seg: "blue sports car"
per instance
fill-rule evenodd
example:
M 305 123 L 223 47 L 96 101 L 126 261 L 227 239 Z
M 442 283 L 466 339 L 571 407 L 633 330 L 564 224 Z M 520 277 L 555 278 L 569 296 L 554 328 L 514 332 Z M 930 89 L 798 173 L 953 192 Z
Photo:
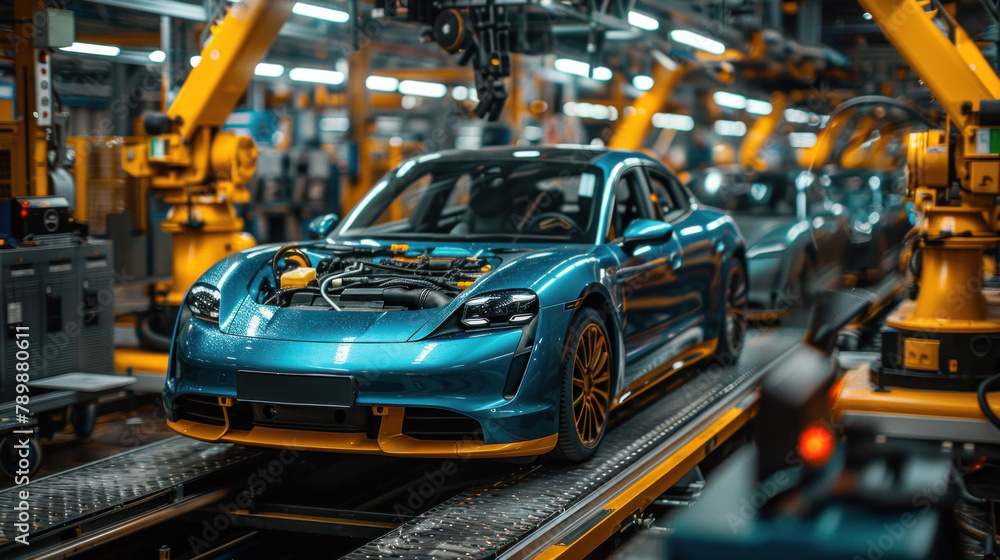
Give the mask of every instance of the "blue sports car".
M 176 326 L 164 396 L 171 429 L 200 440 L 307 449 L 429 457 L 554 455 L 561 460 L 581 461 L 593 453 L 606 431 L 610 411 L 685 366 L 701 359 L 735 360 L 743 344 L 748 283 L 743 242 L 730 216 L 700 205 L 670 171 L 644 154 L 582 147 L 546 147 L 449 151 L 412 158 L 387 174 L 339 224 L 333 215 L 315 220 L 312 229 L 318 240 L 282 246 L 261 246 L 232 255 L 213 266 L 189 291 Z

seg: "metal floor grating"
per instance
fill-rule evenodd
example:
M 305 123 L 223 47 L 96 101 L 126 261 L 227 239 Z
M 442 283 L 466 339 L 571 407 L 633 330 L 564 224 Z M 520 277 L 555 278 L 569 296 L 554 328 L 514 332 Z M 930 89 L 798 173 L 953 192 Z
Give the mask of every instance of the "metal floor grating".
M 26 489 L 30 492 L 31 531 L 32 535 L 70 523 L 79 518 L 120 507 L 157 493 L 168 490 L 223 468 L 234 465 L 260 453 L 237 446 L 205 443 L 178 436 L 151 444 L 67 471 L 33 481 L 28 486 L 16 486 L 0 491 L 0 546 L 10 543 L 17 534 L 13 524 L 17 521 L 19 492 Z
M 724 395 L 729 393 L 802 339 L 803 331 L 795 327 L 759 332 L 748 339 L 745 350 L 737 364 L 729 368 L 705 369 L 659 400 L 646 404 L 642 410 L 610 430 L 596 455 L 585 463 L 570 467 L 546 465 L 510 476 L 489 487 L 467 490 L 344 557 L 351 560 L 383 558 L 430 559 L 470 559 L 493 558 L 592 492 L 638 459 Z

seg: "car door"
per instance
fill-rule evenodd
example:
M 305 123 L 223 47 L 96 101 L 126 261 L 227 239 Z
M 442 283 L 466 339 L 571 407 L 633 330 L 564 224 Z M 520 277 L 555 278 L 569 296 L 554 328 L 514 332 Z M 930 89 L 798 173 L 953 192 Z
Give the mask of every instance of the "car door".
M 832 201 L 824 186 L 818 181 L 796 181 L 797 201 L 797 217 L 808 226 L 811 232 L 815 249 L 814 254 L 816 258 L 812 291 L 815 293 L 819 290 L 832 289 L 839 285 L 842 275 L 849 267 L 848 263 L 851 259 L 850 250 L 849 226 L 847 221 L 849 216 L 842 206 Z
M 692 211 L 690 204 L 691 196 L 674 176 L 654 166 L 646 166 L 646 173 L 652 195 L 661 219 L 674 225 L 675 238 L 683 249 L 683 257 L 673 270 L 674 282 L 673 290 L 680 294 L 680 299 L 675 306 L 676 320 L 681 328 L 703 328 L 703 321 L 721 292 L 719 272 L 723 253 L 721 230 L 709 230 L 698 214 Z
M 626 381 L 639 377 L 650 371 L 652 358 L 657 362 L 653 353 L 670 340 L 670 327 L 681 311 L 677 306 L 683 295 L 675 280 L 674 270 L 683 260 L 683 252 L 675 234 L 666 242 L 652 244 L 642 243 L 632 247 L 622 238 L 628 223 L 637 218 L 658 219 L 642 167 L 636 166 L 625 170 L 615 184 L 608 230 L 608 240 L 619 262 L 619 267 L 612 274 L 624 307 L 624 333 L 626 356 Z

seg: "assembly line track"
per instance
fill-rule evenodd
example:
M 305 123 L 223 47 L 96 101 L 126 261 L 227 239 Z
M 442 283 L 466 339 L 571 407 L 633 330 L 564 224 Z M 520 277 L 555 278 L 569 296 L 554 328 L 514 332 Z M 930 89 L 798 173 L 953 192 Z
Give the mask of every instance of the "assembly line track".
M 469 489 L 346 556 L 349 560 L 365 560 L 373 558 L 492 558 L 507 554 L 514 558 L 525 557 L 537 552 L 536 547 L 524 548 L 529 544 L 565 525 L 566 516 L 602 495 L 601 489 L 622 477 L 636 472 L 661 450 L 693 432 L 717 408 L 736 402 L 755 389 L 759 371 L 803 339 L 804 330 L 783 328 L 764 330 L 749 339 L 743 356 L 734 366 L 705 369 L 661 399 L 651 403 L 609 431 L 596 455 L 582 464 L 571 466 L 543 464 L 526 472 L 519 472 L 488 486 Z
M 217 483 L 225 473 L 262 455 L 261 451 L 229 445 L 213 445 L 177 436 L 143 446 L 100 460 L 0 491 L 0 556 L 7 558 L 31 555 L 69 539 L 89 537 L 93 534 L 138 517 L 146 516 L 162 508 L 188 499 L 194 492 L 213 491 L 224 485 Z M 19 532 L 17 524 L 27 517 L 27 546 L 14 540 L 25 531 Z M 27 492 L 27 498 L 22 498 L 22 492 Z
M 886 303 L 895 292 L 898 281 L 894 274 L 869 289 L 854 288 L 833 294 L 813 312 L 818 314 L 809 333 L 797 327 L 758 328 L 748 336 L 741 358 L 728 368 L 712 364 L 697 368 L 684 383 L 654 402 L 648 402 L 609 431 L 596 454 L 589 461 L 573 466 L 542 464 L 526 472 L 517 472 L 489 486 L 468 489 L 344 557 L 349 560 L 368 560 L 374 558 L 424 559 L 555 558 L 569 551 L 568 557 L 583 557 L 604 540 L 590 539 L 581 550 L 570 550 L 584 538 L 603 531 L 605 538 L 627 516 L 637 513 L 676 480 L 747 421 L 752 414 L 760 379 L 786 355 L 802 345 L 806 335 L 814 340 L 832 337 L 858 316 Z

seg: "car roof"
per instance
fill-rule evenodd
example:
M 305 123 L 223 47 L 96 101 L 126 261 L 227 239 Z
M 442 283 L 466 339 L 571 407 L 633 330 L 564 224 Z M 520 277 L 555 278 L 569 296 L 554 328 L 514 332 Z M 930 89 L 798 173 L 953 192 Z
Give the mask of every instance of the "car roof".
M 440 158 L 455 161 L 481 161 L 488 159 L 504 160 L 511 158 L 523 157 L 523 153 L 531 153 L 531 159 L 559 162 L 579 163 L 584 162 L 602 166 L 606 163 L 614 164 L 625 159 L 638 157 L 651 162 L 657 162 L 642 152 L 625 150 L 616 150 L 607 148 L 582 145 L 547 145 L 545 146 L 493 146 L 476 149 L 459 149 L 447 150 L 439 152 Z

